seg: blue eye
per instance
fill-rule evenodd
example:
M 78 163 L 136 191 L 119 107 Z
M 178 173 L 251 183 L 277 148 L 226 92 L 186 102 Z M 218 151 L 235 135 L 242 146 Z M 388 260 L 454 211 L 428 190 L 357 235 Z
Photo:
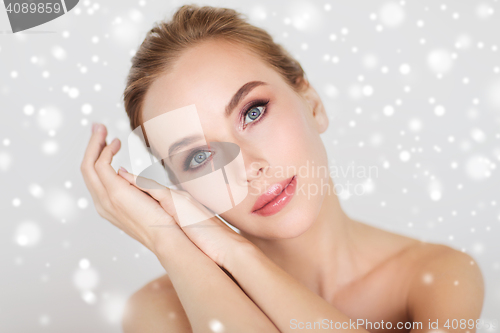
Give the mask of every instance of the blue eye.
M 260 117 L 263 112 L 264 106 L 257 106 L 259 107 L 254 107 L 249 110 L 245 115 L 245 119 L 244 123 L 245 125 L 249 123 L 254 121 Z
M 205 162 L 212 154 L 211 152 L 207 151 L 198 151 L 193 157 L 189 165 L 189 168 L 195 168 L 205 163 Z

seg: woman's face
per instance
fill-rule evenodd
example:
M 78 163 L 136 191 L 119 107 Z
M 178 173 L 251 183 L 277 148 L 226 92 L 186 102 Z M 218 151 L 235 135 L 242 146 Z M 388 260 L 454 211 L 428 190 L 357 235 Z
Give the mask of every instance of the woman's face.
M 319 134 L 328 127 L 328 119 L 320 99 L 312 87 L 301 93 L 296 93 L 277 72 L 243 47 L 223 41 L 207 41 L 185 51 L 175 63 L 173 69 L 156 80 L 148 90 L 143 105 L 143 122 L 147 121 L 160 115 L 164 112 L 195 104 L 205 138 L 188 142 L 182 149 L 188 151 L 207 142 L 230 142 L 239 146 L 244 160 L 248 193 L 244 200 L 231 209 L 220 214 L 224 219 L 243 232 L 257 237 L 269 239 L 295 237 L 307 230 L 317 217 L 328 185 L 328 163 L 325 149 Z M 196 168 L 208 168 L 213 156 L 206 147 L 197 153 L 184 156 L 186 161 L 173 162 L 169 165 L 177 173 L 189 172 Z M 251 81 L 260 81 L 243 94 L 231 113 L 227 116 L 226 107 L 239 89 Z M 257 209 L 273 198 L 269 204 Z

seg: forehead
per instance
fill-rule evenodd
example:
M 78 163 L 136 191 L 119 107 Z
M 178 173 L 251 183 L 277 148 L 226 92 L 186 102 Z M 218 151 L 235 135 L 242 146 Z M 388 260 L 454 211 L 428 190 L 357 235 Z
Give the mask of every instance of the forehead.
M 207 111 L 216 112 L 222 115 L 225 107 L 233 95 L 241 86 L 250 81 L 257 80 L 263 81 L 272 85 L 278 85 L 284 83 L 278 73 L 269 66 L 258 56 L 251 52 L 243 46 L 220 40 L 213 40 L 203 42 L 186 50 L 175 62 L 171 70 L 156 79 L 146 93 L 142 110 L 142 117 L 144 122 L 166 112 L 190 105 L 195 104 L 199 114 Z

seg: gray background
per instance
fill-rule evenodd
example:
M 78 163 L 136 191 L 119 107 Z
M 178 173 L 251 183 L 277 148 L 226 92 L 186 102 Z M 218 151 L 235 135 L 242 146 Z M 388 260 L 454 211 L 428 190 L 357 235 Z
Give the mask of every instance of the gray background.
M 367 191 L 362 195 L 342 193 L 342 204 L 349 215 L 372 225 L 420 239 L 446 244 L 471 254 L 480 264 L 486 283 L 486 296 L 482 319 L 500 320 L 500 246 L 498 240 L 500 225 L 499 170 L 500 148 L 500 9 L 498 1 L 335 1 L 320 1 L 210 1 L 202 4 L 228 6 L 242 11 L 257 25 L 264 27 L 300 61 L 322 98 L 331 118 L 330 128 L 323 137 L 333 166 L 378 166 L 379 173 L 363 179 L 339 176 L 333 180 L 338 184 L 362 184 Z M 124 145 L 112 164 L 116 168 L 130 165 L 125 143 L 130 130 L 121 100 L 131 56 L 154 21 L 170 16 L 182 1 L 90 1 L 84 0 L 69 13 L 55 20 L 22 33 L 12 34 L 4 8 L 0 9 L 0 181 L 1 243 L 0 332 L 121 332 L 119 321 L 124 302 L 134 291 L 165 272 L 156 257 L 141 245 L 97 214 L 78 168 L 90 134 L 91 121 L 107 124 L 110 139 L 118 136 Z

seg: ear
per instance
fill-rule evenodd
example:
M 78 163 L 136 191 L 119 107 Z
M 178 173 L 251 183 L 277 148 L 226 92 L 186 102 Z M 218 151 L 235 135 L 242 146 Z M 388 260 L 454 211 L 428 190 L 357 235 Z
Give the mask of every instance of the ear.
M 320 134 L 326 131 L 328 127 L 329 123 L 329 119 L 323 104 L 319 95 L 313 87 L 308 82 L 303 93 L 301 94 L 308 104 L 311 111 Z

